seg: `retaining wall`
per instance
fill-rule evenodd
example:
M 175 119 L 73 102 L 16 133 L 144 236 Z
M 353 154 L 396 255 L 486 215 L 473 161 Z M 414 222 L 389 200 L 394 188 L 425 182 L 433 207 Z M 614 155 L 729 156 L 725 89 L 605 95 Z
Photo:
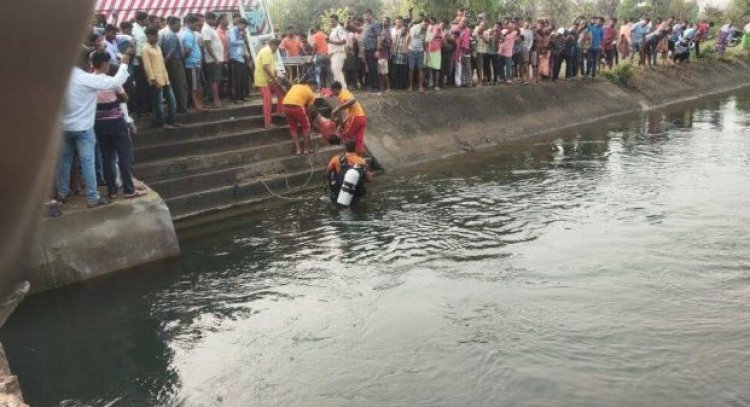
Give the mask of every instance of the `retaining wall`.
M 432 91 L 422 94 L 399 92 L 389 96 L 357 95 L 368 115 L 367 146 L 380 165 L 387 170 L 422 162 L 557 130 L 700 98 L 750 85 L 750 64 L 745 60 L 728 62 L 714 61 L 697 63 L 686 66 L 661 66 L 640 71 L 635 77 L 635 89 L 621 89 L 602 77 L 594 81 L 565 81 L 526 86 L 518 85 Z
M 65 209 L 64 215 L 54 218 L 45 218 L 41 223 L 37 242 L 31 253 L 28 275 L 32 293 L 46 290 L 89 279 L 163 259 L 179 255 L 180 250 L 178 241 L 168 208 L 159 195 L 152 191 L 146 197 L 130 200 L 120 200 L 109 205 L 93 209 Z

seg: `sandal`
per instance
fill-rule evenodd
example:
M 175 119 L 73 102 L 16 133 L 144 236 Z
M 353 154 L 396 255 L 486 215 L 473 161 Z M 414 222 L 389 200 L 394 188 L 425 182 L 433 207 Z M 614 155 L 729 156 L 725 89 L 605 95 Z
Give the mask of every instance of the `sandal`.
M 135 191 L 134 193 L 130 194 L 124 194 L 123 197 L 125 199 L 131 199 L 145 196 L 147 193 L 143 191 Z

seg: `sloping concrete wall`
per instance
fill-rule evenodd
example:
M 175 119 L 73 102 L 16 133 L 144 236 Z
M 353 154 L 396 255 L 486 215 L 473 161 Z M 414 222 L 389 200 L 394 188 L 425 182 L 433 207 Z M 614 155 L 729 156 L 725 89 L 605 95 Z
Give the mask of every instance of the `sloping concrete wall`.
M 386 96 L 357 95 L 368 115 L 367 146 L 380 165 L 387 170 L 436 159 L 531 136 L 685 101 L 750 85 L 750 66 L 746 61 L 728 62 L 713 61 L 694 64 L 687 67 L 661 66 L 643 71 L 636 76 L 636 89 L 621 89 L 602 77 L 594 81 L 579 81 L 550 83 L 528 86 L 519 85 L 447 90 L 422 94 L 398 93 Z
M 38 234 L 38 241 L 33 251 L 28 270 L 32 293 L 42 291 L 85 280 L 148 263 L 179 255 L 180 248 L 168 207 L 157 193 L 152 192 L 145 197 L 130 201 L 118 201 L 100 208 L 74 210 L 56 218 L 44 218 Z

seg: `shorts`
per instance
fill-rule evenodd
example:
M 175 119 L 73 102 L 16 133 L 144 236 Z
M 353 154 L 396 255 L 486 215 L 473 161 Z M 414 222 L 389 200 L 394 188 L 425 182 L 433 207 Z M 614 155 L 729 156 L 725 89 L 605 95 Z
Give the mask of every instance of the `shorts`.
M 198 66 L 193 68 L 186 68 L 186 75 L 188 86 L 190 90 L 195 91 L 202 89 L 202 81 L 201 70 Z
M 524 50 L 522 53 L 522 63 L 528 65 L 530 62 L 531 51 Z
M 605 59 L 607 63 L 613 63 L 613 62 L 615 58 L 616 51 L 615 47 L 610 49 L 604 50 L 604 59 Z
M 531 65 L 535 67 L 539 65 L 539 55 L 538 51 L 530 51 L 530 61 Z
M 345 141 L 355 141 L 356 147 L 356 152 L 361 155 L 366 153 L 367 151 L 364 143 L 367 120 L 366 116 L 355 116 L 357 117 L 348 116 L 345 122 L 342 136 Z
M 409 69 L 423 69 L 424 65 L 424 51 L 410 51 L 408 55 L 408 61 Z
M 389 73 L 389 61 L 386 59 L 379 59 L 378 62 L 378 73 L 381 75 L 388 75 Z
M 641 52 L 642 47 L 640 42 L 639 42 L 632 44 L 632 48 L 634 53 L 638 53 Z
M 300 134 L 306 135 L 310 133 L 311 128 L 305 107 L 298 106 L 284 105 L 284 110 L 290 130 L 291 135 L 295 137 Z
M 218 63 L 206 63 L 205 66 L 205 70 L 207 81 L 211 83 L 217 82 L 221 82 L 223 78 L 222 75 L 222 65 Z

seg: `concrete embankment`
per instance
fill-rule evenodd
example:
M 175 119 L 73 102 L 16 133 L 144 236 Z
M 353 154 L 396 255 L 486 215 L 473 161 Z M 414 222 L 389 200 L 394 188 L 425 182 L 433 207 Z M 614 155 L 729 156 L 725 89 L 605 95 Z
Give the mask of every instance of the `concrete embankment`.
M 60 217 L 42 219 L 37 242 L 31 253 L 28 269 L 28 276 L 32 293 L 46 290 L 112 273 L 121 270 L 179 255 L 180 250 L 169 210 L 159 195 L 152 191 L 147 196 L 133 200 L 121 200 L 100 208 L 85 209 L 82 202 L 78 208 L 69 203 Z
M 362 95 L 358 97 L 368 114 L 367 146 L 382 167 L 386 170 L 419 163 L 554 131 L 695 99 L 710 95 L 729 91 L 750 85 L 750 64 L 745 60 L 728 62 L 710 61 L 684 66 L 661 66 L 651 69 L 644 69 L 636 74 L 633 88 L 623 89 L 602 78 L 592 81 L 572 81 L 525 86 L 519 85 L 465 89 L 453 89 L 422 94 L 397 93 L 391 96 Z

